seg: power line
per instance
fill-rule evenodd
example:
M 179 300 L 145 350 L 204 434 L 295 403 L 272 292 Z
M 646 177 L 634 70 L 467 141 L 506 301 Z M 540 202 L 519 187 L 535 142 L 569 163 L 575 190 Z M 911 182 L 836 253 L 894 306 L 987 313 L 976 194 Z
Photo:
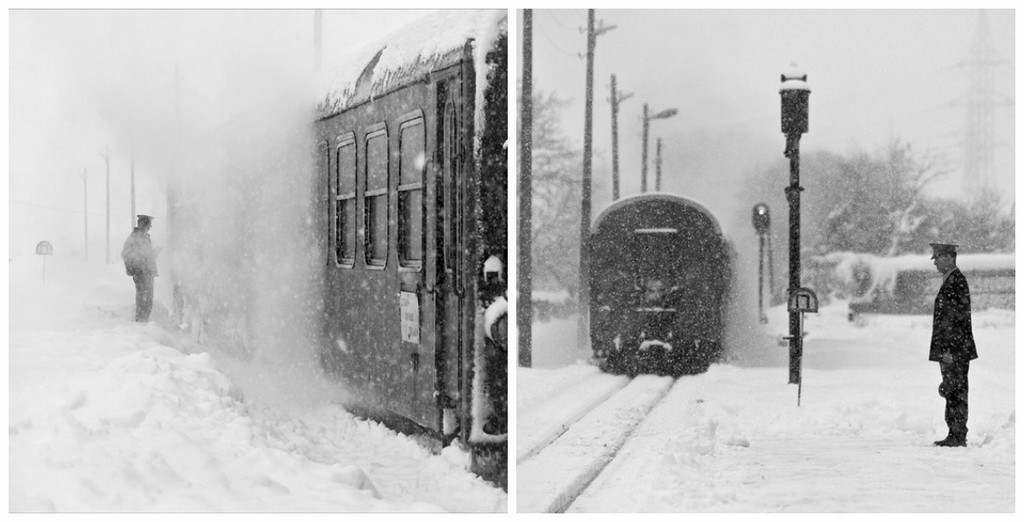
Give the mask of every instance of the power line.
M 546 12 L 555 23 L 564 29 L 571 32 L 576 32 L 582 30 L 583 25 L 586 21 L 584 12 L 574 11 L 566 13 L 571 14 L 575 13 L 580 15 L 581 18 L 577 21 L 579 25 L 574 28 L 568 27 L 560 21 L 559 17 L 555 15 L 560 11 L 551 10 Z
M 547 32 L 543 26 L 535 26 L 536 29 L 539 29 L 541 33 L 545 38 L 555 49 L 555 50 L 564 55 L 569 56 L 574 58 L 578 58 L 578 53 L 566 51 L 559 46 L 555 41 Z

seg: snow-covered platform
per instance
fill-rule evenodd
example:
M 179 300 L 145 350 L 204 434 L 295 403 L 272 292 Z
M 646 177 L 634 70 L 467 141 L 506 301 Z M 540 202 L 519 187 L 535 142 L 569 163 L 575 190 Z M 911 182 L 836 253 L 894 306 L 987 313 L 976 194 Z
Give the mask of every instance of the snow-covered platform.
M 787 314 L 783 306 L 767 310 L 769 323 L 761 327 L 754 316 L 734 345 L 727 347 L 727 363 L 713 365 L 706 374 L 682 377 L 630 435 L 612 461 L 566 509 L 570 512 L 1011 512 L 1015 510 L 1015 312 L 993 309 L 972 314 L 980 358 L 971 363 L 969 435 L 967 448 L 937 448 L 931 443 L 946 436 L 942 400 L 935 391 L 940 379 L 938 365 L 927 360 L 932 317 L 916 315 L 868 315 L 852 323 L 847 320 L 847 301 L 824 305 L 818 314 L 806 315 L 801 404 L 797 405 L 797 385 L 788 384 L 788 350 L 775 342 L 787 329 Z M 566 396 L 556 392 L 594 370 L 575 348 L 575 320 L 534 323 L 534 368 L 519 368 L 518 385 L 520 430 L 530 430 L 528 410 L 546 407 L 544 397 Z M 565 464 L 531 471 L 548 484 L 573 484 L 575 471 Z M 524 486 L 517 497 L 517 508 L 541 505 L 565 491 L 543 491 L 530 498 Z M 573 454 L 585 452 L 579 437 Z M 564 408 L 572 408 L 576 401 L 565 398 Z
M 410 437 L 396 433 L 375 422 L 358 419 L 339 405 L 346 391 L 316 375 L 314 360 L 304 361 L 296 348 L 286 361 L 270 356 L 243 362 L 212 349 L 193 352 L 175 347 L 175 336 L 156 321 L 144 325 L 130 321 L 134 287 L 120 265 L 88 264 L 55 255 L 49 262 L 44 284 L 38 259 L 16 258 L 10 262 L 9 505 L 10 512 L 437 512 L 442 511 L 507 512 L 507 493 L 467 471 L 468 455 L 451 446 L 438 456 Z M 158 279 L 157 304 L 170 297 Z

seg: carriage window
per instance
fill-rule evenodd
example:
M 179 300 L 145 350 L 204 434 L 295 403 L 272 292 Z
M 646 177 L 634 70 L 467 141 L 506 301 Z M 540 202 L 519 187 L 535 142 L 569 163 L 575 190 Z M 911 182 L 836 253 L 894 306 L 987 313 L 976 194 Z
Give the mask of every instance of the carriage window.
M 388 150 L 386 130 L 381 130 L 368 135 L 366 139 L 366 170 L 365 205 L 366 247 L 366 260 L 369 265 L 378 266 L 386 265 L 388 245 Z
M 399 216 L 399 248 L 400 260 L 403 266 L 418 266 L 423 261 L 424 251 L 424 226 L 423 221 L 424 213 L 423 178 L 426 160 L 423 118 L 418 118 L 403 125 L 400 132 L 400 170 L 398 194 Z
M 356 252 L 356 147 L 354 141 L 349 141 L 340 145 L 337 151 L 337 162 L 338 168 L 336 184 L 337 189 L 336 200 L 336 216 L 335 241 L 337 262 L 344 265 L 350 266 L 354 264 Z

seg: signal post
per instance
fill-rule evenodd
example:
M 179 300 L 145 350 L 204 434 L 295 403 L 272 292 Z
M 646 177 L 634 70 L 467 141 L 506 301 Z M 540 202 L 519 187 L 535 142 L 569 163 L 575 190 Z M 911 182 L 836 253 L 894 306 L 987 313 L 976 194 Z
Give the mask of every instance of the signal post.
M 800 193 L 803 189 L 799 184 L 799 142 L 802 134 L 808 132 L 808 102 L 810 89 L 806 81 L 808 76 L 795 70 L 781 75 L 781 129 L 786 138 L 785 156 L 790 159 L 790 184 L 785 190 L 789 206 L 789 300 L 789 345 L 790 349 L 789 372 L 789 383 L 801 384 L 802 334 L 802 311 L 796 306 L 797 296 L 803 294 L 800 282 Z

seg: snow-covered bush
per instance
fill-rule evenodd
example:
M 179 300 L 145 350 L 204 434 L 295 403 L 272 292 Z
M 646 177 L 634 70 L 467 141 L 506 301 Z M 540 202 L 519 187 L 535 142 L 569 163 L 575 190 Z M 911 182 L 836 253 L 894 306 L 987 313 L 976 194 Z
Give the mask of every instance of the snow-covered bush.
M 812 286 L 823 301 L 828 297 L 847 300 L 852 304 L 884 301 L 907 302 L 922 297 L 915 295 L 900 295 L 919 293 L 926 289 L 919 284 L 923 281 L 931 281 L 937 290 L 939 276 L 929 254 L 924 254 L 888 257 L 852 252 L 835 252 L 810 258 L 807 274 Z M 972 283 L 972 297 L 977 309 L 991 304 L 986 295 L 1013 293 L 1013 275 L 1015 254 L 963 254 L 958 256 L 957 264 Z

